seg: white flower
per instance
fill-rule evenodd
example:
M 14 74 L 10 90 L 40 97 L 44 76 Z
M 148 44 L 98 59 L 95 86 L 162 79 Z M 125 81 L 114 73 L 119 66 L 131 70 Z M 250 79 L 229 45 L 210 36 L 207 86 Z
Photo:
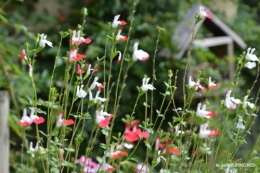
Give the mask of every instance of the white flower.
M 47 40 L 46 41 L 47 35 L 41 34 L 40 36 L 40 40 L 39 44 L 41 47 L 45 47 L 45 43 L 46 44 L 51 47 L 53 47 L 51 42 Z
M 250 62 L 253 61 L 258 61 L 259 63 L 259 60 L 255 54 L 252 53 L 255 51 L 255 48 L 250 49 L 252 48 L 250 47 L 247 49 L 246 60 L 249 60 L 249 62 L 247 62 L 244 66 L 250 69 L 254 68 L 255 66 L 256 68 L 256 63 L 254 62 Z
M 247 62 L 244 66 L 248 68 L 249 69 L 254 69 L 252 68 L 256 67 L 256 63 L 254 62 Z
M 232 90 L 229 90 L 227 94 L 226 93 L 225 105 L 228 109 L 232 110 L 236 109 L 236 105 L 239 104 L 241 104 L 241 101 L 238 99 L 233 98 L 235 97 L 230 97 Z
M 99 91 L 103 88 L 105 87 L 100 83 L 96 82 L 98 81 L 98 77 L 95 77 L 93 82 L 89 88 L 89 90 L 93 90 L 97 85 Z
M 140 43 L 136 42 L 134 44 L 134 49 L 133 56 L 132 57 L 134 61 L 138 60 L 138 59 L 142 61 L 144 61 L 148 59 L 149 58 L 149 54 L 146 52 L 140 49 L 138 51 L 138 44 Z
M 81 85 L 81 87 L 77 86 L 77 92 L 76 93 L 79 98 L 85 98 L 87 94 L 83 89 L 84 85 Z
M 248 97 L 248 96 L 247 94 L 244 98 L 243 104 L 243 108 L 246 108 L 248 105 L 252 110 L 254 108 L 254 104 L 247 101 Z
M 34 154 L 37 150 L 38 152 L 38 141 L 36 144 L 35 148 L 33 148 L 33 142 L 30 142 L 30 149 L 29 149 L 32 153 L 31 152 L 32 157 L 36 156 Z
M 32 67 L 30 63 L 29 65 L 29 76 L 32 77 L 33 68 Z
M 250 46 L 247 50 L 246 59 L 250 61 L 258 61 L 259 63 L 259 60 L 255 54 L 252 53 L 255 51 L 255 48 L 250 49 L 252 48 Z M 251 53 L 250 51 L 251 49 Z
M 241 129 L 245 129 L 245 125 L 244 127 L 242 118 L 239 118 L 237 123 L 236 128 Z
M 150 84 L 148 84 L 148 83 L 150 79 L 151 78 L 143 78 L 142 81 L 142 86 L 141 87 L 142 91 L 152 90 L 157 89 L 155 88 Z
M 214 116 L 214 112 L 212 111 L 206 111 L 206 104 L 203 104 L 203 106 L 200 102 L 197 107 L 196 115 L 200 117 L 207 118 L 213 117 Z
M 99 97 L 99 95 L 101 91 L 99 89 L 97 92 L 95 98 L 93 98 L 91 90 L 89 90 L 89 100 L 93 100 L 95 104 L 96 103 L 97 103 L 98 100 L 102 102 L 105 102 L 106 100 L 106 98 L 103 98 Z
M 118 62 L 122 61 L 121 60 L 121 52 L 119 51 L 117 51 L 119 55 L 118 56 Z

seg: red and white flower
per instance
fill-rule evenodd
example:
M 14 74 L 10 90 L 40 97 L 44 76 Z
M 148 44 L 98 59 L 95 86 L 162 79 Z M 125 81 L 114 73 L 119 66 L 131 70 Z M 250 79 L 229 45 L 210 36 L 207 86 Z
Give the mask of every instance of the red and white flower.
M 91 39 L 89 38 L 87 38 L 81 37 L 81 30 L 78 30 L 78 32 L 75 30 L 73 30 L 72 38 L 71 42 L 72 40 L 72 44 L 78 45 L 84 43 L 88 44 L 91 43 Z
M 126 36 L 122 36 L 121 34 L 122 30 L 120 29 L 119 28 L 116 38 L 116 40 L 126 41 L 127 39 L 127 37 Z
M 57 119 L 56 126 L 59 127 L 60 127 L 64 124 L 69 126 L 74 124 L 74 120 L 73 119 L 69 119 L 67 120 L 62 118 L 64 113 L 62 110 L 59 114 L 58 121 Z
M 206 111 L 206 104 L 203 104 L 203 106 L 200 102 L 197 107 L 196 115 L 203 118 L 210 118 L 214 116 L 215 115 L 214 111 Z
M 214 89 L 218 88 L 218 84 L 216 84 L 211 81 L 211 77 L 209 77 L 208 87 L 212 89 Z
M 78 63 L 77 68 L 76 74 L 82 74 L 86 72 L 81 68 L 81 67 Z
M 99 91 L 103 88 L 104 88 L 103 84 L 102 84 L 98 82 L 96 81 L 98 81 L 98 77 L 95 77 L 93 83 L 90 85 L 89 90 L 93 90 L 96 86 L 98 87 L 98 91 Z
M 208 124 L 209 123 L 204 123 L 206 124 L 202 124 L 200 125 L 199 138 L 205 138 L 211 136 L 216 136 L 220 133 L 216 130 L 207 130 Z
M 86 56 L 82 54 L 78 54 L 77 51 L 78 53 L 78 48 L 72 48 L 70 51 L 70 61 L 78 61 L 84 58 L 86 58 Z
M 198 79 L 197 82 L 195 82 L 193 81 L 191 75 L 189 78 L 189 87 L 190 89 L 193 88 L 196 90 L 198 90 L 199 87 L 203 92 L 206 92 L 206 88 L 201 86 L 200 83 L 200 82 Z
M 22 54 L 18 54 L 19 57 L 23 59 L 27 60 L 27 58 L 26 53 L 24 48 L 22 48 Z
M 200 15 L 204 17 L 209 18 L 209 19 L 213 17 L 211 16 L 210 12 L 206 12 L 204 9 L 206 8 L 204 6 L 200 6 Z
M 146 52 L 140 49 L 138 49 L 138 44 L 140 43 L 136 42 L 135 42 L 133 47 L 134 49 L 133 55 L 132 57 L 134 61 L 135 61 L 139 60 L 144 61 L 149 59 L 149 54 Z
M 32 108 L 31 110 L 30 117 L 27 116 L 27 112 L 25 108 L 23 111 L 23 115 L 20 121 L 20 125 L 25 126 L 29 126 L 34 122 L 36 124 L 41 124 L 45 121 L 43 117 L 40 117 L 36 115 L 34 115 L 35 109 L 36 108 Z
M 118 21 L 118 20 L 120 16 L 121 15 L 116 15 L 114 18 L 112 25 L 113 28 L 115 28 L 119 25 L 126 25 L 127 23 L 126 22 L 122 20 L 123 21 Z

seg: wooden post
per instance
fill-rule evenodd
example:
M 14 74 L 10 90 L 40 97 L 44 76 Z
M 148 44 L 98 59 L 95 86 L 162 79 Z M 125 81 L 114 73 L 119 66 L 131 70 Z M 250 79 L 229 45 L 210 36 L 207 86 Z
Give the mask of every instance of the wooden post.
M 0 91 L 0 172 L 3 173 L 9 173 L 9 148 L 10 150 L 9 141 L 9 128 L 8 124 L 9 108 L 9 95 L 8 91 Z

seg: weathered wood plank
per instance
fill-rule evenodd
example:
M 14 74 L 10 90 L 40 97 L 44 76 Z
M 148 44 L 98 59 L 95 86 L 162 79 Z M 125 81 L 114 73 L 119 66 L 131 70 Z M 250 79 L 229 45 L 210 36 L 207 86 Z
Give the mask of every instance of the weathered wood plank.
M 8 124 L 9 108 L 9 95 L 8 91 L 0 91 L 0 150 L 1 148 L 0 155 L 0 172 L 3 173 L 9 173 L 9 148 L 10 150 L 9 141 L 9 128 Z

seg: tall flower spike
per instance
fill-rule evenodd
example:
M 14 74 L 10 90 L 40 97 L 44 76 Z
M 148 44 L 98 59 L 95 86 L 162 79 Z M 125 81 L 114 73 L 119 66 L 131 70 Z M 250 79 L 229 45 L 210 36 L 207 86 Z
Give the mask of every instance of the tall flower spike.
M 244 98 L 243 104 L 243 108 L 246 108 L 248 105 L 252 110 L 254 108 L 254 104 L 247 101 L 248 97 L 248 96 L 247 94 Z
M 141 87 L 142 91 L 152 90 L 157 89 L 155 88 L 150 84 L 148 84 L 148 83 L 150 79 L 151 78 L 143 78 L 142 81 L 142 86 Z
M 204 6 L 200 6 L 200 15 L 204 17 L 209 18 L 209 19 L 212 18 L 211 14 L 210 13 L 205 11 L 204 9 L 205 7 Z
M 139 58 L 139 60 L 144 61 L 149 59 L 149 54 L 146 52 L 140 49 L 138 51 L 138 44 L 140 43 L 136 42 L 135 42 L 133 47 L 134 49 L 133 56 L 132 57 L 134 61 L 138 60 Z
M 213 111 L 206 111 L 206 104 L 202 105 L 200 102 L 197 107 L 196 115 L 200 117 L 207 118 L 213 117 L 215 115 Z
M 120 16 L 121 15 L 116 15 L 114 18 L 112 25 L 113 28 L 115 28 L 119 25 L 126 25 L 127 23 L 126 22 L 122 20 L 123 21 L 118 21 L 118 20 Z
M 127 39 L 127 37 L 126 36 L 122 36 L 121 34 L 122 30 L 120 29 L 119 28 L 116 38 L 116 40 L 126 41 Z
M 208 124 L 209 123 L 204 123 L 206 124 L 202 124 L 200 125 L 199 138 L 205 138 L 209 136 L 216 136 L 220 133 L 216 130 L 207 130 Z
M 228 109 L 232 110 L 236 109 L 236 105 L 239 104 L 241 104 L 241 101 L 238 99 L 233 98 L 235 97 L 230 97 L 232 90 L 229 90 L 227 94 L 226 93 L 225 105 Z
M 51 47 L 53 47 L 52 44 L 52 42 L 51 42 L 47 40 L 46 41 L 47 35 L 41 34 L 40 37 L 39 45 L 42 47 L 45 47 L 45 43 L 46 44 Z
M 211 81 L 211 77 L 209 77 L 209 81 L 208 86 L 209 88 L 214 89 L 218 88 L 218 84 L 216 84 Z
M 77 86 L 77 92 L 76 93 L 79 98 L 85 98 L 87 94 L 83 89 L 84 85 L 80 85 L 82 86 Z

